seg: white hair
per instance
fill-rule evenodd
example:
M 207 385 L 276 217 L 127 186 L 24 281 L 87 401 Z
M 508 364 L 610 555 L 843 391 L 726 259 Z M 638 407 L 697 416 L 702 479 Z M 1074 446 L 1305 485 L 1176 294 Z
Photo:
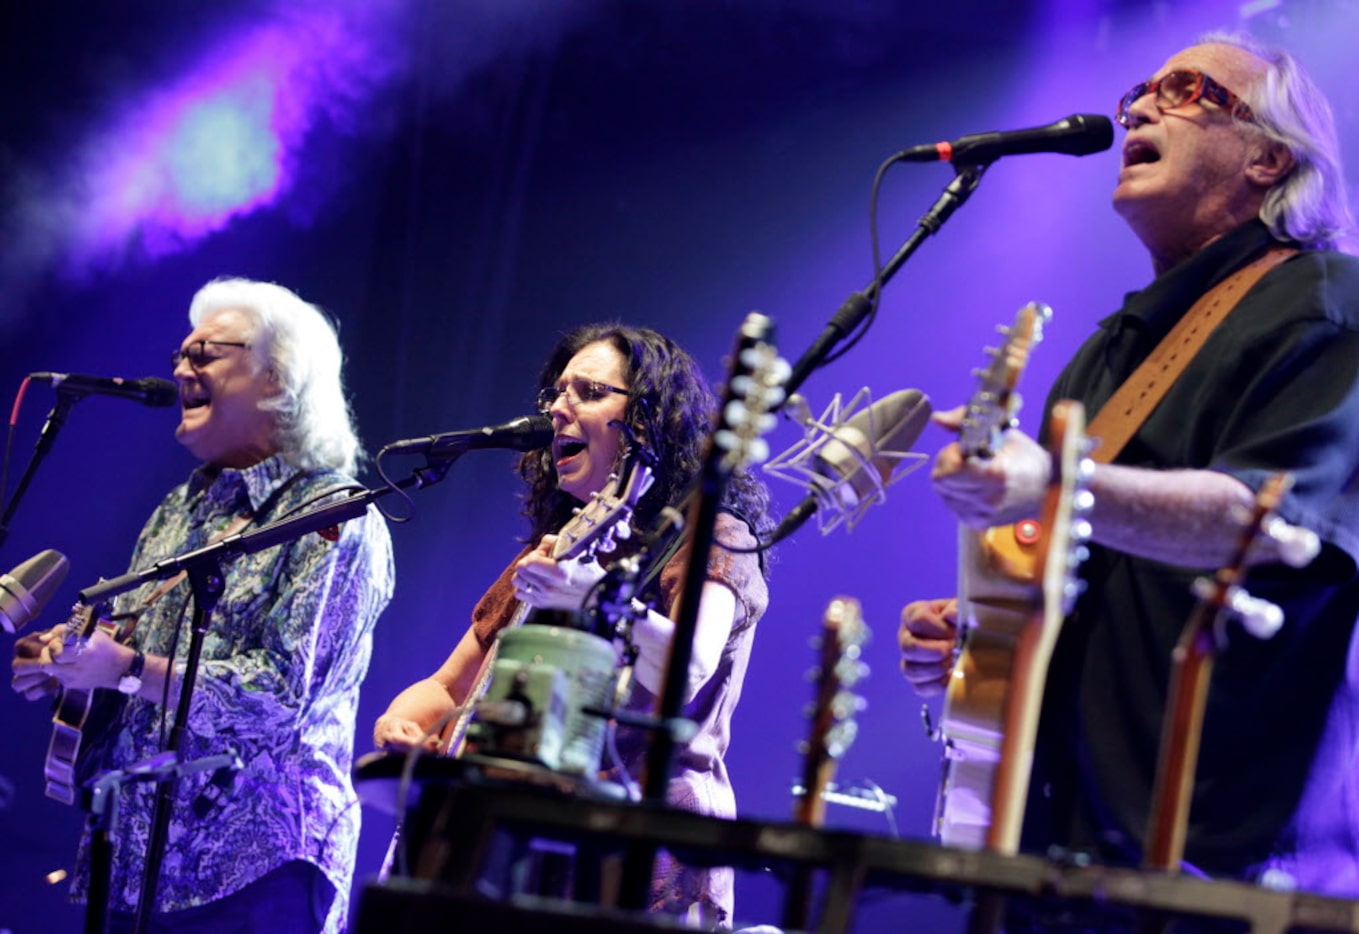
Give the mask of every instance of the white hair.
M 1296 241 L 1311 247 L 1334 248 L 1337 240 L 1351 229 L 1352 221 L 1332 111 L 1323 93 L 1294 57 L 1279 49 L 1267 47 L 1244 35 L 1214 31 L 1200 38 L 1200 43 L 1226 44 L 1240 48 L 1267 63 L 1266 75 L 1247 89 L 1239 89 L 1254 110 L 1257 123 L 1247 125 L 1288 149 L 1296 164 L 1286 177 L 1269 190 L 1260 211 L 1260 217 L 1277 239 Z
M 202 287 L 192 300 L 188 318 L 195 327 L 211 314 L 230 309 L 242 311 L 253 324 L 253 332 L 248 338 L 256 365 L 270 368 L 277 374 L 280 394 L 260 404 L 276 414 L 276 443 L 287 462 L 303 469 L 331 468 L 353 475 L 361 452 L 342 380 L 343 357 L 334 327 L 320 310 L 281 285 L 238 278 L 219 278 Z

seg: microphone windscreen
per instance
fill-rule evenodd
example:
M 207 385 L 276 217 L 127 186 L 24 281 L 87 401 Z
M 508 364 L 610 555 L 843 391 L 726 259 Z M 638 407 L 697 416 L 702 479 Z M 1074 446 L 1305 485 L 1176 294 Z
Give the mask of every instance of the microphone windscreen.
M 1110 149 L 1114 140 L 1113 124 L 1108 117 L 1098 114 L 1075 114 L 1067 119 L 1077 131 L 1072 138 L 1072 145 L 1065 151 L 1069 154 L 1078 156 L 1092 154 Z
M 179 387 L 175 382 L 161 378 L 153 377 L 148 377 L 136 382 L 145 393 L 144 400 L 146 405 L 153 407 L 169 407 L 177 404 L 179 400 Z
M 64 580 L 69 570 L 69 562 L 63 554 L 50 548 L 25 561 L 8 574 L 0 575 L 0 627 L 12 635 L 34 620 Z
M 847 482 L 855 497 L 854 505 L 881 491 L 891 479 L 892 472 L 928 425 L 932 409 L 928 398 L 918 390 L 908 389 L 895 392 L 879 400 L 850 418 L 824 445 L 818 455 L 818 468 L 834 480 Z

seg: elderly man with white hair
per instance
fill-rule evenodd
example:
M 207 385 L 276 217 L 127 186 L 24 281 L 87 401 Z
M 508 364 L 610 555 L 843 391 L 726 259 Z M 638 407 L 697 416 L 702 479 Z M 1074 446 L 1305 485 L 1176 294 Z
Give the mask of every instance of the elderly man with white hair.
M 360 815 L 350 777 L 359 687 L 369 663 L 375 621 L 392 596 L 393 574 L 390 538 L 383 517 L 373 509 L 339 527 L 224 562 L 224 591 L 212 610 L 180 754 L 188 761 L 234 748 L 244 764 L 233 793 L 213 785 L 211 775 L 187 775 L 178 782 L 150 930 L 340 931 L 345 925 Z M 169 493 L 147 522 L 132 554 L 134 570 L 265 524 L 353 489 L 359 446 L 341 381 L 342 356 L 335 332 L 323 313 L 282 286 L 240 279 L 213 280 L 195 295 L 189 314 L 192 329 L 171 356 L 182 408 L 176 438 L 203 463 Z M 32 699 L 61 688 L 93 690 L 95 718 L 108 722 L 85 740 L 78 770 L 82 778 L 136 763 L 160 752 L 180 694 L 193 600 L 187 579 L 148 583 L 118 598 L 112 610 L 118 638 L 99 632 L 79 652 L 63 650 L 60 627 L 19 640 L 13 664 L 15 690 Z M 144 783 L 124 789 L 109 890 L 109 930 L 128 930 L 140 898 L 152 822 L 154 791 Z M 83 899 L 90 891 L 90 837 L 82 845 L 72 896 Z

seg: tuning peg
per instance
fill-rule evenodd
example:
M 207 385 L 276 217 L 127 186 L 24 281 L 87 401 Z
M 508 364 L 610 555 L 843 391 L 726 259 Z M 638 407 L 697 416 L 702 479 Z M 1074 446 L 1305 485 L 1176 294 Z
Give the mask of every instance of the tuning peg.
M 831 709 L 834 717 L 838 720 L 848 720 L 866 707 L 866 701 L 860 696 L 849 691 L 839 691 L 832 700 Z
M 1070 535 L 1075 541 L 1084 542 L 1090 540 L 1093 533 L 1093 528 L 1091 523 L 1087 519 L 1079 518 L 1071 523 Z
M 843 684 L 851 685 L 864 678 L 869 674 L 868 664 L 857 660 L 857 653 L 854 659 L 846 658 L 836 665 L 836 672 L 839 679 Z
M 1304 527 L 1293 525 L 1276 516 L 1266 522 L 1262 532 L 1277 544 L 1281 559 L 1291 567 L 1300 568 L 1310 563 L 1319 553 L 1321 545 L 1319 538 L 1313 531 Z
M 1087 489 L 1079 489 L 1074 495 L 1072 499 L 1072 507 L 1075 512 L 1079 514 L 1087 513 L 1093 508 L 1095 500 L 1093 492 Z
M 1067 580 L 1063 585 L 1062 595 L 1064 604 L 1068 607 L 1073 606 L 1078 598 L 1084 593 L 1087 588 L 1087 582 L 1081 579 L 1077 578 Z
M 1252 596 L 1240 586 L 1232 585 L 1227 588 L 1222 601 L 1223 609 L 1240 619 L 1244 629 L 1256 638 L 1265 639 L 1272 637 L 1283 626 L 1284 614 L 1278 606 L 1266 600 Z M 1210 578 L 1202 577 L 1194 580 L 1193 593 L 1201 600 L 1213 600 L 1218 594 L 1218 583 Z
M 839 759 L 847 751 L 857 736 L 858 724 L 851 720 L 835 724 L 828 732 L 826 739 L 827 752 L 830 757 Z
M 613 532 L 614 538 L 621 541 L 629 539 L 632 535 L 632 530 L 629 521 L 625 518 L 620 518 L 615 524 Z
M 1253 596 L 1238 588 L 1232 588 L 1229 592 L 1229 608 L 1240 620 L 1243 627 L 1252 635 L 1259 639 L 1268 639 L 1277 633 L 1284 623 L 1284 612 L 1276 605 L 1268 601 Z

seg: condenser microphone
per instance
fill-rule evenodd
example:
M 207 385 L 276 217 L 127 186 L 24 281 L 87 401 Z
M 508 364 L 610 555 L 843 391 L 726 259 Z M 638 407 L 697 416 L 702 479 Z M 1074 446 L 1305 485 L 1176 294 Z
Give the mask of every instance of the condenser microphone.
M 35 619 L 66 577 L 69 567 L 68 558 L 55 550 L 47 549 L 20 564 L 12 571 L 0 576 L 0 625 L 7 633 L 14 634 Z
M 551 418 L 543 415 L 517 417 L 500 425 L 445 433 L 393 442 L 382 449 L 381 454 L 424 454 L 433 459 L 455 457 L 469 450 L 482 449 L 505 449 L 525 452 L 545 447 L 553 441 L 554 431 Z
M 909 450 L 928 424 L 932 410 L 928 397 L 916 389 L 896 391 L 844 420 L 838 420 L 827 426 L 813 420 L 803 441 L 770 463 L 766 470 L 805 486 L 810 494 L 783 518 L 771 537 L 771 544 L 790 534 L 819 511 L 823 535 L 846 521 L 852 527 L 869 507 L 885 498 L 885 488 L 909 471 L 899 469 L 908 461 L 923 462 L 926 458 Z
M 1113 141 L 1112 123 L 1107 117 L 1095 114 L 1075 114 L 1045 126 L 1020 130 L 971 134 L 954 140 L 911 147 L 897 154 L 895 160 L 916 162 L 949 161 L 959 165 L 985 164 L 1003 156 L 1039 153 L 1057 153 L 1082 156 L 1110 149 Z
M 152 377 L 133 380 L 49 372 L 37 372 L 27 377 L 30 381 L 49 384 L 59 391 L 81 395 L 96 394 L 130 399 L 152 407 L 167 407 L 176 404 L 179 398 L 178 386 L 170 380 Z

